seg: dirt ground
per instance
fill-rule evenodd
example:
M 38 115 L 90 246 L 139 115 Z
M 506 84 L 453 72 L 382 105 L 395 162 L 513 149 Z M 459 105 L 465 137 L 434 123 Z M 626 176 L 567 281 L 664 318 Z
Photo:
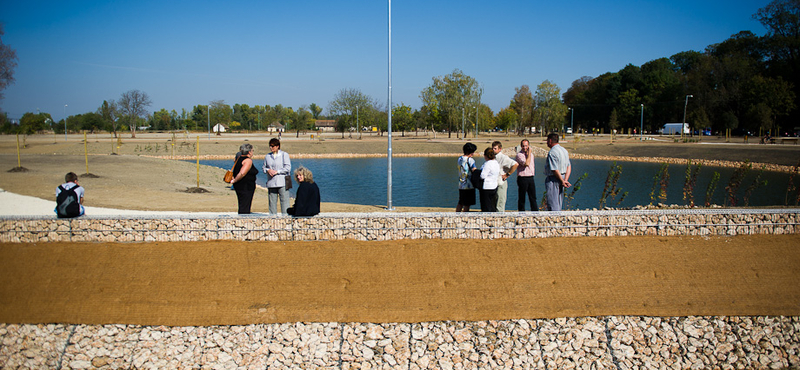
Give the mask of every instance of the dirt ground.
M 409 240 L 389 242 L 330 241 L 326 242 L 217 242 L 118 244 L 88 243 L 0 244 L 0 323 L 80 323 L 85 324 L 202 325 L 292 322 L 408 322 L 448 320 L 478 320 L 617 315 L 675 316 L 696 315 L 800 315 L 800 239 L 797 235 L 732 237 L 636 237 L 509 240 Z
M 173 156 L 196 156 L 198 139 L 201 157 L 232 158 L 241 143 L 247 141 L 255 146 L 257 159 L 267 153 L 270 134 L 231 134 L 209 137 L 204 134 L 178 135 L 151 133 L 139 133 L 135 139 L 126 134 L 116 141 L 108 134 L 88 134 L 85 145 L 82 135 L 69 135 L 68 140 L 58 135 L 34 135 L 21 138 L 18 158 L 15 136 L 0 135 L 0 188 L 14 193 L 52 200 L 55 187 L 62 182 L 65 172 L 72 171 L 79 175 L 81 184 L 87 189 L 85 204 L 89 206 L 138 210 L 231 212 L 236 210 L 236 196 L 221 180 L 225 170 L 200 165 L 199 184 L 208 193 L 190 194 L 185 190 L 198 186 L 198 171 L 196 164 L 167 159 Z M 634 137 L 621 136 L 611 145 L 607 137 L 582 136 L 579 140 L 565 139 L 561 142 L 570 152 L 590 155 L 735 160 L 792 165 L 800 162 L 800 145 L 768 145 L 728 143 L 718 138 L 705 138 L 703 143 L 674 143 L 669 138 L 641 143 Z M 306 133 L 298 138 L 293 135 L 284 135 L 281 147 L 292 155 L 344 156 L 349 155 L 385 155 L 388 147 L 386 137 L 364 135 L 362 139 L 341 138 L 341 134 L 326 134 L 321 138 Z M 420 136 L 409 133 L 404 137 L 396 133 L 393 139 L 393 155 L 440 154 L 458 156 L 465 141 L 443 134 Z M 383 212 L 386 204 L 362 205 L 323 203 L 321 212 Z M 490 146 L 492 141 L 501 140 L 507 149 L 518 145 L 519 137 L 497 134 L 492 136 L 467 139 L 482 148 Z M 267 207 L 266 191 L 258 191 L 253 202 L 255 211 Z M 454 208 L 430 208 L 396 207 L 398 212 L 421 211 L 454 211 Z M 532 137 L 532 145 L 543 151 L 547 149 L 541 137 Z M 20 164 L 28 172 L 7 172 Z M 83 176 L 86 172 L 98 177 Z
M 111 244 L 87 243 L 0 244 L 0 323 L 81 323 L 85 324 L 202 325 L 308 321 L 408 322 L 444 320 L 473 320 L 611 315 L 677 316 L 690 315 L 800 315 L 800 238 L 796 235 L 764 235 L 748 237 L 647 237 L 508 240 L 408 240 L 385 242 L 330 241 L 326 242 L 234 242 Z M 192 163 L 148 156 L 172 155 L 171 134 L 138 134 L 136 139 L 125 138 L 119 147 L 108 137 L 89 135 L 86 145 L 74 134 L 68 139 L 44 135 L 24 138 L 19 161 L 27 172 L 5 172 L 18 166 L 15 137 L 0 135 L 0 189 L 50 200 L 67 171 L 86 174 L 85 147 L 89 152 L 89 172 L 97 177 L 82 176 L 80 182 L 87 190 L 86 205 L 119 209 L 230 212 L 236 210 L 236 197 L 221 180 L 224 170 L 200 166 L 200 185 L 210 192 L 192 195 L 184 190 L 197 186 L 197 167 Z M 800 146 L 726 144 L 720 140 L 713 144 L 643 143 L 627 138 L 611 145 L 601 138 L 587 138 L 577 143 L 561 141 L 569 151 L 586 154 L 738 160 L 794 165 L 800 157 Z M 387 138 L 341 139 L 338 134 L 320 139 L 284 137 L 283 148 L 294 154 L 385 154 Z M 457 157 L 464 140 L 399 135 L 392 148 L 395 154 L 445 153 Z M 257 156 L 265 154 L 269 135 L 228 135 L 221 137 L 201 137 L 200 156 L 229 156 L 246 140 L 254 144 Z M 324 203 L 321 212 L 383 212 L 383 205 L 362 206 Z M 196 137 L 176 138 L 176 155 L 196 155 Z M 512 148 L 519 138 L 496 136 L 471 140 L 481 147 L 498 138 Z M 398 207 L 398 211 L 452 211 L 448 209 Z M 253 202 L 266 208 L 266 195 L 259 192 Z M 532 140 L 535 147 L 545 148 L 543 141 Z

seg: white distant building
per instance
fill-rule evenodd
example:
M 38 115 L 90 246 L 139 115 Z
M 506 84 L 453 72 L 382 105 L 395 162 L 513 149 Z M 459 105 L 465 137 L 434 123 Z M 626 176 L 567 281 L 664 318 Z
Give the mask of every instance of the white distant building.
M 212 131 L 215 133 L 222 133 L 227 131 L 228 129 L 229 128 L 225 125 L 221 124 L 215 124 L 217 125 L 213 126 Z
M 666 135 L 679 134 L 681 133 L 681 128 L 683 125 L 683 134 L 690 134 L 689 123 L 666 123 L 661 130 L 661 133 Z

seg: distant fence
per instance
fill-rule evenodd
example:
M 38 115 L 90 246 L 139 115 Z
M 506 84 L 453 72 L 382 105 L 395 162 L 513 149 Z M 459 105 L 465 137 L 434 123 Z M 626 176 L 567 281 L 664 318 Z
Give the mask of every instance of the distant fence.
M 306 218 L 260 215 L 233 216 L 135 217 L 112 218 L 104 217 L 84 217 L 73 219 L 58 219 L 51 217 L 0 217 L 0 242 L 136 242 L 159 241 L 260 240 L 281 241 L 341 240 L 462 239 L 538 238 L 561 237 L 654 235 L 659 236 L 699 235 L 800 234 L 800 209 L 714 209 L 684 210 L 591 211 L 486 213 L 401 213 L 327 214 Z

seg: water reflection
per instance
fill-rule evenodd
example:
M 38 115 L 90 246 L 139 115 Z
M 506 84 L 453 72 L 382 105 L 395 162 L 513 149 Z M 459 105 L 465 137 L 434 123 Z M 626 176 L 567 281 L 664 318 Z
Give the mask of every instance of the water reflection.
M 292 158 L 293 169 L 301 165 L 310 169 L 321 190 L 322 201 L 366 205 L 387 205 L 387 158 L 311 159 Z M 458 198 L 456 157 L 423 157 L 411 158 L 403 157 L 393 159 L 393 191 L 392 198 L 394 206 L 455 208 Z M 572 159 L 573 171 L 570 179 L 573 183 L 585 172 L 588 176 L 570 204 L 570 209 L 586 209 L 597 208 L 612 161 L 584 160 Z M 654 177 L 662 166 L 658 163 L 618 162 L 622 167 L 622 172 L 617 186 L 629 193 L 619 207 L 631 207 L 649 204 Z M 751 191 L 750 206 L 785 206 L 789 174 L 764 171 L 762 179 L 767 181 L 767 185 Z M 715 170 L 720 173 L 720 180 L 712 198 L 712 203 L 721 205 L 725 202 L 726 188 L 734 168 L 702 167 L 694 191 L 694 202 L 701 205 L 705 202 L 707 187 Z M 667 189 L 667 204 L 684 204 L 683 193 L 686 165 L 670 164 L 669 169 L 669 185 Z M 516 179 L 514 174 L 509 180 L 507 210 L 516 211 L 518 197 Z M 542 201 L 544 158 L 535 158 L 537 198 Z M 744 179 L 737 194 L 738 202 L 742 206 L 742 197 L 755 180 L 758 170 L 754 168 Z M 201 160 L 202 164 L 229 169 L 233 160 Z M 256 180 L 259 185 L 265 186 L 267 176 L 261 172 Z M 255 165 L 260 169 L 263 162 L 263 157 L 255 159 Z M 483 158 L 476 158 L 479 168 Z M 293 197 L 297 185 L 292 190 Z

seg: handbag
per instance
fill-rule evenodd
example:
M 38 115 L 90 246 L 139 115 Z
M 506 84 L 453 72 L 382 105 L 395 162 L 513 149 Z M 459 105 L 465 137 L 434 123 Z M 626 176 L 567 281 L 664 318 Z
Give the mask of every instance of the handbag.
M 288 190 L 292 188 L 292 176 L 288 174 L 286 175 L 285 176 L 285 189 Z M 287 152 L 283 152 L 284 157 L 286 153 Z
M 223 181 L 226 183 L 231 183 L 234 177 L 233 170 L 234 169 L 237 162 L 238 162 L 238 157 L 236 161 L 235 161 L 234 165 L 231 170 L 226 171 L 225 176 L 224 174 Z

